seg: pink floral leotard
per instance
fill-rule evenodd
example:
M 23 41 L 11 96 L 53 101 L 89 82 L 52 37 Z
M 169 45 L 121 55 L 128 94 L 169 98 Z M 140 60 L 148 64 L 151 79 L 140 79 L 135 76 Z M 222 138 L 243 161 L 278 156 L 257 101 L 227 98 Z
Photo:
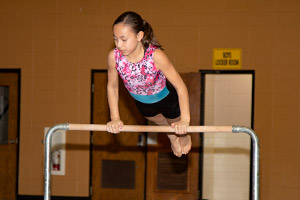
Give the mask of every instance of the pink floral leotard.
M 159 101 L 166 97 L 169 93 L 169 92 L 166 86 L 166 78 L 164 74 L 159 70 L 155 66 L 153 55 L 157 48 L 151 45 L 145 50 L 144 57 L 137 63 L 133 63 L 127 60 L 117 48 L 114 49 L 115 58 L 116 64 L 116 68 L 120 76 L 123 81 L 125 86 L 133 98 L 141 102 L 146 103 L 154 103 Z

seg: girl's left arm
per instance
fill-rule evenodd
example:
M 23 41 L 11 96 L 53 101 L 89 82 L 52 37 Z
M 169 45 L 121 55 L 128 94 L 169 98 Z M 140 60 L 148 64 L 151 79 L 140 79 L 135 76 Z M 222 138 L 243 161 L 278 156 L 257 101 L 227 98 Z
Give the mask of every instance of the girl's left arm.
M 187 88 L 184 82 L 179 74 L 164 52 L 162 50 L 158 49 L 157 49 L 154 54 L 154 59 L 155 65 L 157 69 L 161 70 L 166 77 L 174 87 L 176 90 L 178 94 L 180 108 L 181 114 L 181 119 L 178 124 L 185 124 L 186 127 L 183 127 L 183 130 L 178 132 L 182 132 L 186 133 L 188 124 L 189 126 L 190 120 L 190 119 L 189 97 Z

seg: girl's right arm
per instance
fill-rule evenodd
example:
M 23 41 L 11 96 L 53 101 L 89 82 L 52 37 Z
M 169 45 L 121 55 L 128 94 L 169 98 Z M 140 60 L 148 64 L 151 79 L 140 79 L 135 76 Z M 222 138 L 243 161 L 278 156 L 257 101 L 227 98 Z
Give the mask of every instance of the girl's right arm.
M 107 90 L 108 102 L 110 110 L 110 115 L 111 121 L 107 123 L 107 131 L 111 133 L 119 133 L 123 126 L 123 122 L 120 119 L 119 109 L 118 105 L 119 99 L 119 88 L 118 77 L 118 73 L 115 67 L 115 63 L 114 50 L 113 50 L 109 53 L 108 58 L 108 77 Z

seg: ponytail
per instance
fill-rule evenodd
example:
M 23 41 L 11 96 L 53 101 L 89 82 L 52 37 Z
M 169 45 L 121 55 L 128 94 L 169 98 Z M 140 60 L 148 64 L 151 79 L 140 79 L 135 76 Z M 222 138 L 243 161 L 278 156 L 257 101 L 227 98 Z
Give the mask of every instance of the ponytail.
M 163 49 L 161 45 L 157 39 L 156 38 L 154 34 L 153 30 L 151 26 L 147 21 L 143 20 L 143 24 L 144 28 L 143 33 L 144 31 L 144 36 L 142 40 L 142 43 L 145 49 L 146 49 L 149 47 L 149 43 L 150 44 L 158 48 Z
M 155 36 L 152 28 L 150 24 L 146 21 L 142 19 L 140 15 L 134 12 L 129 11 L 122 14 L 116 19 L 113 25 L 120 24 L 118 23 L 123 23 L 128 25 L 132 27 L 133 31 L 137 34 L 141 31 L 145 32 L 144 33 L 144 36 L 142 40 L 142 42 L 144 49 L 147 49 L 148 48 L 150 44 L 158 48 L 163 49 L 161 44 L 158 41 Z

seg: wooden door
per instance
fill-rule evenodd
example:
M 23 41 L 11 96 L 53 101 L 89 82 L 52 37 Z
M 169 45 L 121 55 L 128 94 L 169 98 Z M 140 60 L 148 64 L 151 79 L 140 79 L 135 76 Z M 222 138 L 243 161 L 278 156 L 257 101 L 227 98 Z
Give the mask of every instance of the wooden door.
M 165 133 L 159 133 L 157 136 L 157 144 L 152 145 L 148 145 L 147 158 L 147 183 L 146 194 L 147 200 L 167 199 L 170 200 L 193 200 L 198 199 L 199 159 L 200 135 L 199 133 L 192 133 L 192 148 L 189 154 L 180 158 L 175 157 L 171 150 L 169 141 Z M 200 125 L 200 73 L 181 73 L 181 76 L 186 84 L 189 92 L 191 116 L 191 125 Z
M 19 110 L 19 72 L 4 71 L 0 71 L 0 199 L 11 200 L 16 200 L 17 176 L 17 168 L 18 138 L 19 116 L 18 118 Z
M 92 135 L 93 140 L 92 145 L 92 200 L 98 200 L 102 199 L 109 200 L 139 200 L 144 199 L 145 167 L 145 154 L 146 147 L 137 145 L 144 138 L 142 133 L 129 133 L 113 134 L 105 132 L 93 132 Z M 92 123 L 97 124 L 106 124 L 109 120 L 109 111 L 106 88 L 107 84 L 107 72 L 94 72 L 93 75 L 93 116 Z M 121 118 L 125 124 L 146 124 L 144 117 L 140 115 L 127 91 L 120 82 L 120 96 L 119 105 Z
M 142 133 L 122 133 L 117 135 L 101 132 L 103 133 L 93 132 L 93 139 L 92 162 L 92 200 L 102 199 L 109 200 L 113 199 L 132 200 L 138 199 L 139 200 L 145 199 L 149 200 L 166 199 L 182 200 L 197 199 L 198 195 L 199 161 L 199 150 L 200 138 L 198 133 L 192 135 L 193 145 L 191 152 L 186 156 L 178 158 L 171 153 L 170 143 L 165 133 L 161 133 L 157 134 L 158 145 L 148 145 L 147 148 L 137 146 L 138 139 Z M 106 94 L 107 76 L 107 72 L 93 72 L 94 91 L 93 96 L 93 123 L 106 124 L 109 119 L 109 111 Z M 200 107 L 200 74 L 196 73 L 181 74 L 189 90 L 191 113 L 191 125 L 199 125 Z M 132 99 L 122 84 L 120 82 L 120 111 L 121 117 L 125 124 L 146 124 L 144 117 L 140 115 Z

